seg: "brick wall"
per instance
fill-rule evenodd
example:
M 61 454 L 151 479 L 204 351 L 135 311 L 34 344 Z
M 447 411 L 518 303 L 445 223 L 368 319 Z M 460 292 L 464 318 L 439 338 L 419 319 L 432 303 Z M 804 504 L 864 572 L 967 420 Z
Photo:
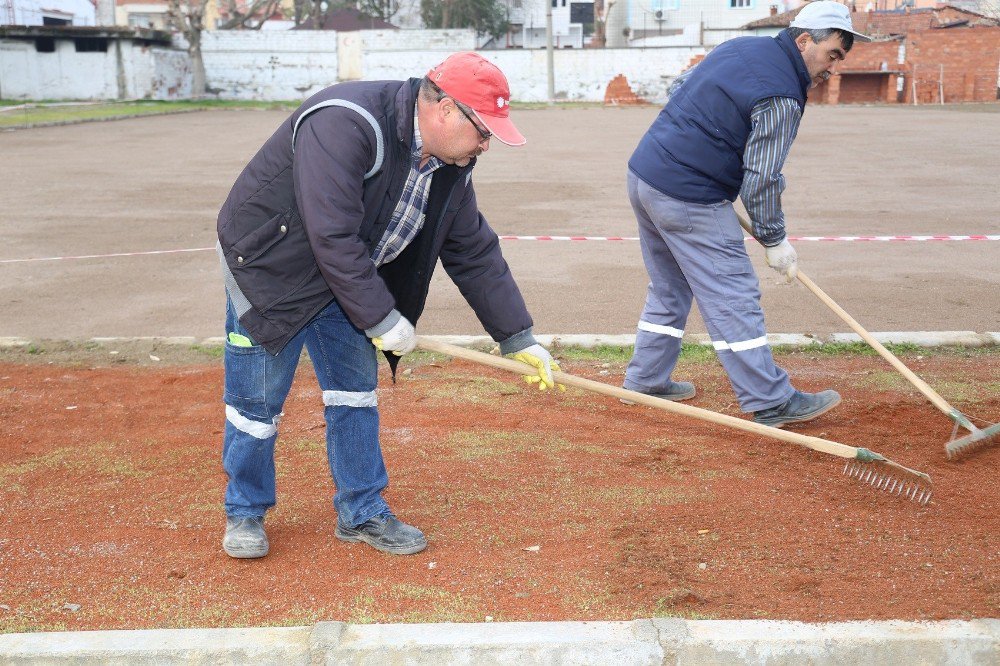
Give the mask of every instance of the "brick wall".
M 959 21 L 968 21 L 970 25 L 997 25 L 997 20 L 949 6 L 933 9 L 920 9 L 908 11 L 872 12 L 853 12 L 852 21 L 855 29 L 863 33 L 877 38 L 893 35 L 904 35 L 915 31 L 929 29 Z
M 852 14 L 852 22 L 856 30 L 876 38 L 891 35 L 901 35 L 917 30 L 928 29 L 939 24 L 935 11 L 929 9 L 906 12 L 856 12 Z
M 875 71 L 887 69 L 892 70 L 900 69 L 899 56 L 899 49 L 902 39 L 893 39 L 888 41 L 870 42 L 856 42 L 844 61 L 837 66 L 837 71 Z
M 830 104 L 843 103 L 893 103 L 897 101 L 897 74 L 879 74 L 879 72 L 889 72 L 905 69 L 905 65 L 899 64 L 900 49 L 902 38 L 878 42 L 856 42 L 844 62 L 839 64 L 832 79 L 809 92 L 809 102 Z
M 949 29 L 930 29 L 914 31 L 902 38 L 867 43 L 857 42 L 831 80 L 811 91 L 808 98 L 811 103 L 913 103 L 914 93 L 919 104 L 939 103 L 942 90 L 945 103 L 968 102 L 997 102 L 998 70 L 1000 66 L 1000 27 L 975 26 Z M 893 73 L 877 75 L 881 71 L 900 71 L 901 75 Z
M 1000 27 L 973 27 L 922 31 L 910 34 L 906 41 L 906 60 L 912 75 L 907 82 L 905 102 L 913 103 L 914 81 L 918 103 L 937 103 L 939 99 L 939 77 L 943 83 L 944 102 L 997 102 L 998 67 L 1000 63 Z

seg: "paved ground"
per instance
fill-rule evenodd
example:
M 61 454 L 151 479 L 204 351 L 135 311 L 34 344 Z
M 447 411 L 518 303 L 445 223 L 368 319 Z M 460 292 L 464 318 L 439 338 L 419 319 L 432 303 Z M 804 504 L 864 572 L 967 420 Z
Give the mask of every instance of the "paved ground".
M 0 260 L 210 247 L 214 244 L 215 213 L 240 169 L 286 114 L 272 111 L 215 111 L 200 113 L 0 133 L 4 179 L 0 191 Z M 1000 204 L 996 175 L 1000 170 L 1000 112 L 950 108 L 810 107 L 785 171 L 788 183 L 785 201 L 792 235 L 903 234 L 1000 234 Z M 487 218 L 501 235 L 635 235 L 635 226 L 623 191 L 626 159 L 657 109 L 590 109 L 516 110 L 516 117 L 530 144 L 521 150 L 495 145 L 476 170 L 479 199 Z M 221 334 L 223 295 L 214 252 L 203 252 L 38 262 L 0 263 L 0 335 L 45 338 L 166 335 L 212 336 Z M 870 330 L 998 330 L 1000 306 L 1000 242 L 798 243 L 803 269 Z M 631 333 L 641 307 L 646 280 L 637 243 L 504 241 L 505 252 L 533 312 L 538 333 Z M 769 332 L 827 332 L 848 330 L 802 287 L 777 286 L 755 246 L 752 251 L 761 269 Z M 423 333 L 476 334 L 482 329 L 441 270 L 419 329 Z M 696 317 L 687 330 L 704 331 Z

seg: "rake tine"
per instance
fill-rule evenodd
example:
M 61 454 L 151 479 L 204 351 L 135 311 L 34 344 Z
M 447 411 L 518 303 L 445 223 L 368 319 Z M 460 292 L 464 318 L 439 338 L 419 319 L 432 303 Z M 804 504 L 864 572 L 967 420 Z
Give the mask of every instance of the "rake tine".
M 898 464 L 866 449 L 858 449 L 857 458 L 846 462 L 842 473 L 880 491 L 887 492 L 891 495 L 902 496 L 923 506 L 930 501 L 932 494 L 931 478 L 923 473 Z
M 958 428 L 957 422 L 953 433 L 952 440 L 946 444 L 946 454 L 949 459 L 953 459 L 958 456 L 965 454 L 994 443 L 993 439 L 1000 433 L 1000 424 L 993 424 L 985 428 L 981 429 L 972 426 L 969 434 L 961 438 L 953 439 Z

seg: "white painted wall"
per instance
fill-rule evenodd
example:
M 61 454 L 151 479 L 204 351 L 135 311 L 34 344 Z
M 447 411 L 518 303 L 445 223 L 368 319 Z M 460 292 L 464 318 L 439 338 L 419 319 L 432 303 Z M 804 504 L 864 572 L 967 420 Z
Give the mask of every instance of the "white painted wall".
M 477 44 L 475 31 L 465 29 L 448 29 L 446 30 L 366 30 L 358 31 L 366 51 L 393 51 L 426 50 L 462 51 L 474 50 Z
M 39 94 L 40 90 L 30 83 L 34 80 L 31 75 L 33 62 L 36 56 L 34 45 L 28 42 L 0 40 L 0 99 L 43 99 L 49 96 Z
M 303 30 L 299 31 L 206 31 L 201 39 L 208 89 L 225 99 L 292 100 L 302 99 L 338 81 L 337 32 Z
M 191 63 L 187 53 L 176 48 L 154 47 L 150 49 L 153 74 L 149 93 L 140 96 L 160 100 L 189 99 L 192 94 L 192 73 Z
M 43 25 L 43 17 L 48 16 L 58 18 L 71 19 L 71 25 L 92 26 L 96 25 L 96 10 L 94 4 L 87 0 L 11 0 L 13 1 L 0 3 L 0 24 L 7 25 Z
M 203 50 L 209 87 L 224 99 L 300 100 L 344 78 L 372 80 L 396 80 L 422 75 L 452 52 L 471 49 L 475 36 L 473 31 L 363 31 L 342 35 L 362 42 L 360 56 L 352 51 L 349 67 L 338 68 L 337 33 L 306 31 L 271 32 L 219 31 L 206 33 L 203 40 Z M 556 98 L 572 101 L 602 101 L 607 84 L 618 74 L 624 74 L 637 94 L 653 101 L 665 100 L 667 85 L 695 56 L 707 52 L 703 47 L 673 46 L 653 49 L 561 49 L 554 52 Z M 513 100 L 529 102 L 545 101 L 547 97 L 546 55 L 544 50 L 503 49 L 479 52 L 504 70 L 509 79 Z
M 343 79 L 396 80 L 422 75 L 453 52 L 470 49 L 476 37 L 472 31 L 364 31 L 340 34 L 330 31 L 209 31 L 203 35 L 203 52 L 209 89 L 223 99 L 284 100 L 297 101 Z M 58 40 L 56 53 L 36 53 L 32 42 L 0 41 L 0 96 L 6 99 L 101 99 L 134 98 L 174 99 L 189 97 L 191 70 L 186 52 L 179 48 L 133 46 L 130 40 L 121 41 L 121 67 L 112 39 L 107 53 L 76 53 L 72 40 Z M 593 49 L 562 49 L 554 51 L 555 89 L 558 100 L 602 102 L 607 84 L 618 74 L 626 75 L 635 93 L 653 102 L 664 101 L 668 84 L 695 56 L 707 52 L 704 47 L 670 46 L 655 48 Z M 544 50 L 504 49 L 479 52 L 506 72 L 514 101 L 539 102 L 547 99 L 546 54 Z M 360 48 L 343 49 L 343 55 L 354 54 L 340 68 L 338 37 L 361 41 Z
M 0 40 L 0 98 L 21 100 L 44 99 L 78 100 L 151 98 L 156 99 L 182 99 L 190 96 L 190 67 L 186 53 L 163 47 L 136 46 L 131 40 L 109 40 L 108 52 L 76 52 L 73 39 L 57 39 L 55 53 L 37 53 L 32 41 Z

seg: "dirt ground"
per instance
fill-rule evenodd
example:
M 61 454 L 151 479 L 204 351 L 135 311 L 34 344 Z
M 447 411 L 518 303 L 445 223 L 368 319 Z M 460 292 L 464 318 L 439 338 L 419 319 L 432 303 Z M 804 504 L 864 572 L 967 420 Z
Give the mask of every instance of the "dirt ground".
M 0 193 L 0 336 L 77 339 L 99 336 L 221 336 L 224 298 L 214 247 L 216 213 L 241 168 L 287 115 L 280 111 L 217 111 L 0 133 L 4 180 Z M 1000 234 L 1000 205 L 996 176 L 1000 171 L 1000 104 L 953 107 L 809 107 L 785 169 L 788 186 L 783 197 L 791 235 Z M 518 149 L 494 145 L 475 170 L 478 202 L 499 234 L 633 236 L 638 232 L 624 190 L 627 158 L 658 110 L 650 108 L 565 108 L 513 111 L 529 143 Z M 1000 330 L 1000 273 L 996 270 L 1000 242 L 818 243 L 796 243 L 802 269 L 870 331 Z M 538 334 L 634 333 L 647 282 L 637 242 L 561 242 L 503 241 L 503 249 L 532 312 Z M 804 288 L 779 286 L 757 246 L 750 248 L 763 281 L 763 301 L 770 333 L 829 333 L 848 329 Z M 437 271 L 419 331 L 428 334 L 482 334 L 482 328 L 443 271 Z M 201 251 L 54 261 L 5 263 L 9 260 L 188 249 Z M 686 330 L 705 332 L 696 314 Z
M 665 616 L 696 618 L 771 618 L 809 621 L 996 617 L 1000 609 L 996 472 L 1000 447 L 988 448 L 955 463 L 943 458 L 951 424 L 877 357 L 799 352 L 778 357 L 801 389 L 836 387 L 845 396 L 841 407 L 799 431 L 875 451 L 931 475 L 936 491 L 926 507 L 876 491 L 842 475 L 842 459 L 571 389 L 564 393 L 531 391 L 515 376 L 432 355 L 412 357 L 395 386 L 383 375 L 379 391 L 384 449 L 392 483 L 386 495 L 398 515 L 424 529 L 431 545 L 423 554 L 399 558 L 336 540 L 319 389 L 308 363 L 301 367 L 286 408 L 278 447 L 279 505 L 267 518 L 272 554 L 260 561 L 233 561 L 222 552 L 221 362 L 207 353 L 132 347 L 51 348 L 0 353 L 0 613 L 0 632 L 204 626 L 297 625 L 323 620 L 362 622 L 596 620 Z M 983 350 L 906 356 L 904 361 L 963 411 L 995 421 L 1000 414 L 1000 353 Z M 698 384 L 697 407 L 737 414 L 731 390 L 715 360 L 687 359 L 675 375 Z M 565 371 L 619 385 L 623 363 L 564 358 Z

